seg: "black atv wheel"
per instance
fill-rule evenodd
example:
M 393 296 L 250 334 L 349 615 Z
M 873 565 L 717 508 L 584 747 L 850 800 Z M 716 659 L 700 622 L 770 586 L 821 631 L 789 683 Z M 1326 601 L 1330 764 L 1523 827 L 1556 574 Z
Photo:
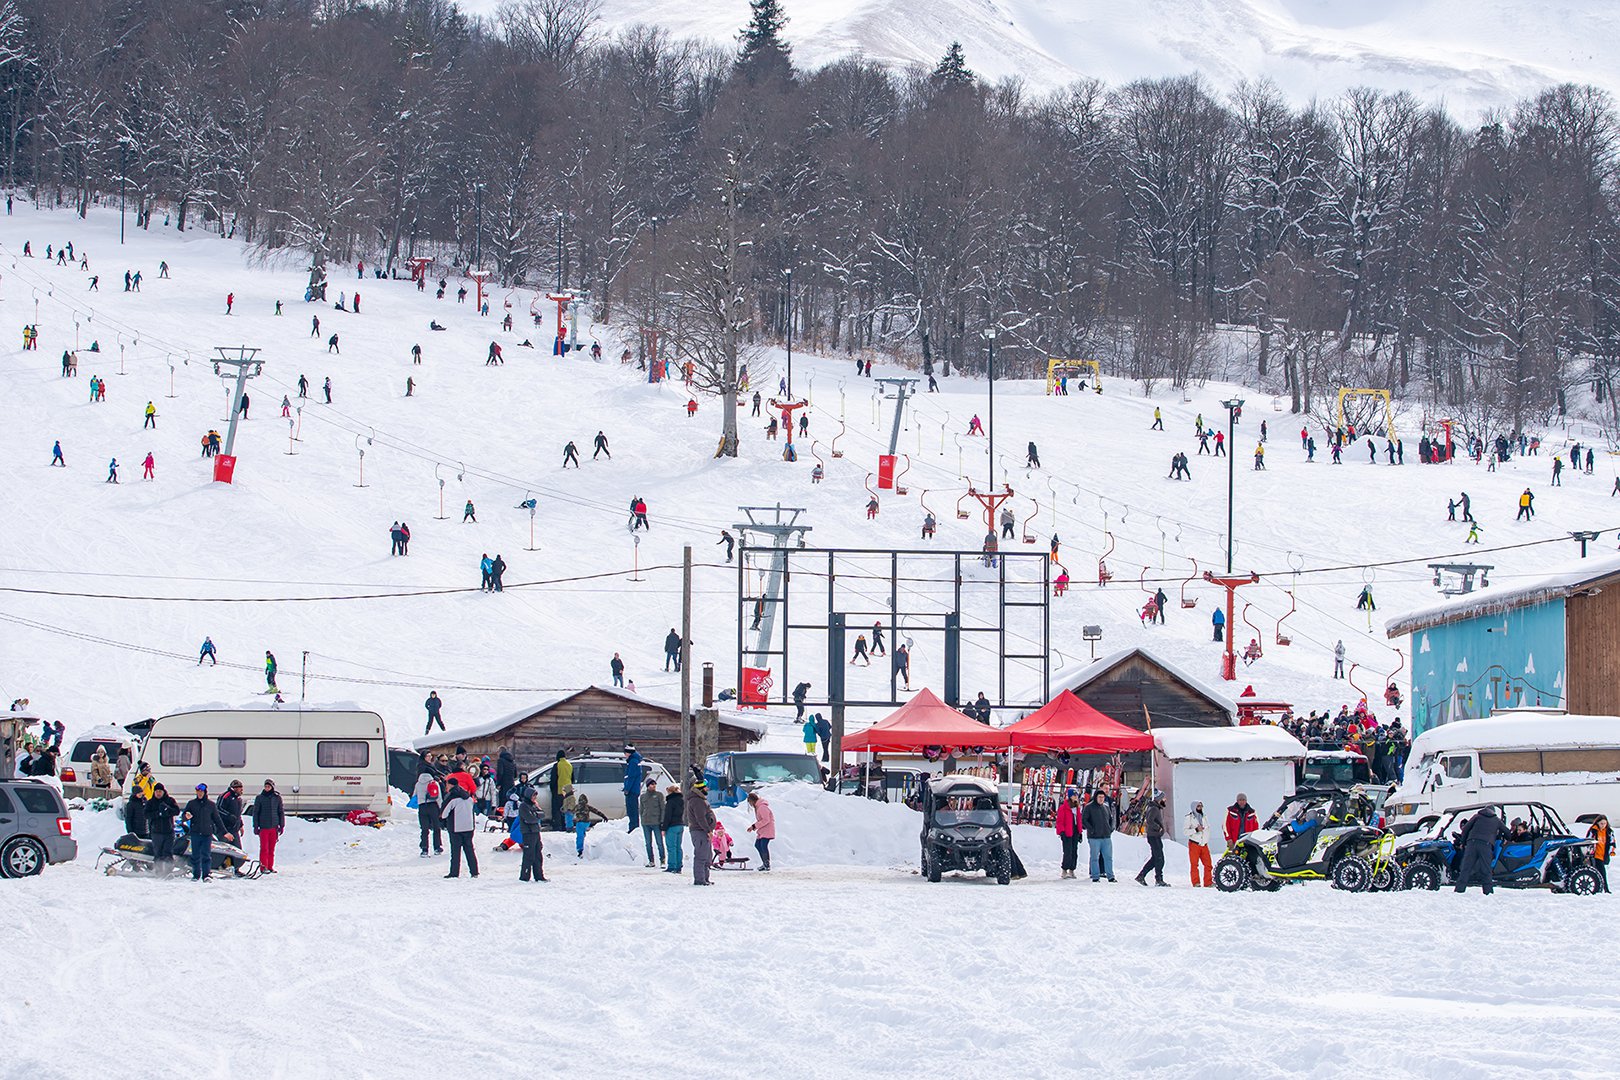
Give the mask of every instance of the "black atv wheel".
M 1012 877 L 1012 867 L 1010 853 L 1004 849 L 992 853 L 986 861 L 986 873 L 994 877 L 999 885 L 1009 885 Z
M 1603 883 L 1601 875 L 1597 869 L 1587 864 L 1576 868 L 1568 873 L 1563 882 L 1562 892 L 1578 895 L 1597 895 L 1603 891 Z
M 1394 891 L 1401 887 L 1399 868 L 1392 863 L 1386 860 L 1374 870 L 1370 886 L 1371 891 L 1379 892 Z
M 922 855 L 922 875 L 931 883 L 938 883 L 941 879 L 941 868 L 938 860 L 928 848 L 924 848 Z
M 1371 865 L 1365 857 L 1358 855 L 1346 855 L 1338 861 L 1332 869 L 1331 876 L 1334 887 L 1353 893 L 1365 891 L 1370 887 L 1373 876 Z
M 1442 883 L 1442 874 L 1439 866 L 1432 862 L 1425 860 L 1412 863 L 1405 867 L 1401 874 L 1402 887 L 1409 890 L 1423 890 L 1434 891 L 1439 889 Z
M 1214 869 L 1214 882 L 1218 890 L 1225 892 L 1233 892 L 1240 891 L 1251 884 L 1253 876 L 1251 868 L 1246 858 L 1235 854 L 1226 854 L 1218 861 Z

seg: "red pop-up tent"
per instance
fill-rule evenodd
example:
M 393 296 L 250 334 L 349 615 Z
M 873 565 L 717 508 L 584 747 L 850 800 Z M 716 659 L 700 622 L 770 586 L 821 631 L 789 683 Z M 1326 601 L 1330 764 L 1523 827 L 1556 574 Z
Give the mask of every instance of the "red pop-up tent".
M 892 714 L 866 730 L 847 736 L 842 743 L 843 749 L 854 751 L 899 752 L 917 751 L 932 746 L 1005 748 L 1008 744 L 1006 732 L 980 723 L 947 705 L 928 689 L 923 689 L 912 699 Z
M 1079 753 L 1115 753 L 1151 750 L 1154 746 L 1153 736 L 1121 724 L 1083 702 L 1070 691 L 1065 690 L 1042 708 L 1004 729 L 1011 746 L 1019 750 Z

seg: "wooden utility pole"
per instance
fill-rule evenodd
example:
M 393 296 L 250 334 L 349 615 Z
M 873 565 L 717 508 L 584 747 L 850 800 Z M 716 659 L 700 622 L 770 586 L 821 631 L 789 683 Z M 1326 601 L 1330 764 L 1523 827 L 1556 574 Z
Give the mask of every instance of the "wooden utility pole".
M 692 728 L 690 647 L 692 602 L 692 548 L 687 544 L 683 550 L 682 615 L 680 654 L 681 682 L 681 747 L 680 780 L 684 785 L 692 762 Z

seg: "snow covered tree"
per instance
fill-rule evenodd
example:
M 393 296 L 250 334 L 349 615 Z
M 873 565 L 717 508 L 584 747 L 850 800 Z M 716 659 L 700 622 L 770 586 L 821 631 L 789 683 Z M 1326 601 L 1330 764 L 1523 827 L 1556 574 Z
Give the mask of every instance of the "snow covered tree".
M 966 67 L 963 48 L 959 41 L 953 40 L 947 50 L 930 75 L 929 82 L 936 90 L 973 87 L 977 82 L 976 74 Z
M 792 82 L 793 76 L 791 48 L 781 35 L 787 19 L 779 0 L 750 0 L 751 19 L 739 36 L 740 46 L 734 68 L 736 75 L 749 84 Z

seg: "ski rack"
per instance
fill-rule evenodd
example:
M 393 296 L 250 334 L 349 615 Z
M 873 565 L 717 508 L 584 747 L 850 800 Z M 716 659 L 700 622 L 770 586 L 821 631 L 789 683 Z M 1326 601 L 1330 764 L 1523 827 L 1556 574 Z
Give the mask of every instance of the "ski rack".
M 1197 607 L 1197 598 L 1188 598 L 1186 593 L 1187 585 L 1198 578 L 1198 566 L 1196 558 L 1190 557 L 1193 565 L 1192 575 L 1182 582 L 1180 593 L 1180 604 L 1183 609 L 1192 609 Z
M 1098 586 L 1106 586 L 1113 577 L 1113 573 L 1106 568 L 1106 559 L 1115 549 L 1115 541 L 1111 532 L 1105 529 L 1104 534 L 1108 544 L 1106 550 L 1098 557 Z

